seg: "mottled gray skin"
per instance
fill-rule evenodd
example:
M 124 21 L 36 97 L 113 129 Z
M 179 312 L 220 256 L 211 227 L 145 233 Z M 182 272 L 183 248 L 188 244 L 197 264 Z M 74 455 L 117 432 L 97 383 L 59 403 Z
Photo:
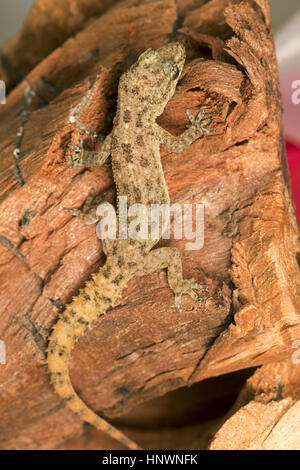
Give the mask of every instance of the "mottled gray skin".
M 118 93 L 118 109 L 115 117 L 113 130 L 106 138 L 99 153 L 86 152 L 82 147 L 73 147 L 76 153 L 73 162 L 75 166 L 85 164 L 102 165 L 111 154 L 113 176 L 117 189 L 118 196 L 127 196 L 129 206 L 140 202 L 150 208 L 150 204 L 169 204 L 169 197 L 160 158 L 160 143 L 164 144 L 176 152 L 181 152 L 191 144 L 200 134 L 214 132 L 202 126 L 210 123 L 212 119 L 202 120 L 204 109 L 203 107 L 196 118 L 187 110 L 191 125 L 185 132 L 178 137 L 173 136 L 156 124 L 157 117 L 161 115 L 167 103 L 173 95 L 185 61 L 185 49 L 180 43 L 171 43 L 157 50 L 149 49 L 142 54 L 134 65 L 120 78 Z M 103 244 L 109 263 L 114 269 L 116 275 L 124 273 L 127 280 L 138 271 L 143 272 L 142 263 L 146 265 L 148 273 L 151 269 L 151 260 L 154 264 L 152 271 L 169 266 L 168 261 L 180 263 L 180 256 L 175 248 L 160 249 L 159 254 L 153 253 L 145 260 L 145 256 L 160 239 L 149 239 L 145 242 L 128 240 L 105 240 Z M 183 280 L 180 271 L 171 284 L 176 296 L 176 305 L 181 309 L 180 297 L 183 292 L 188 293 L 197 301 L 197 297 L 192 289 L 197 286 L 192 279 L 188 290 L 188 282 Z M 76 209 L 71 212 L 87 222 L 96 220 L 94 211 L 83 214 Z
M 160 144 L 163 143 L 175 152 L 181 152 L 186 148 L 201 134 L 210 134 L 213 130 L 203 128 L 213 119 L 202 120 L 204 113 L 203 107 L 196 118 L 187 110 L 191 125 L 182 135 L 175 137 L 156 124 L 156 119 L 163 111 L 165 106 L 173 95 L 185 61 L 185 49 L 180 43 L 171 43 L 156 50 L 149 49 L 142 54 L 138 60 L 120 79 L 118 94 L 118 107 L 112 132 L 106 137 L 100 150 L 96 153 L 85 151 L 82 146 L 71 146 L 75 153 L 70 156 L 73 166 L 89 165 L 102 165 L 111 154 L 113 174 L 118 196 L 127 196 L 128 206 L 141 202 L 150 210 L 151 204 L 169 204 L 169 197 L 160 159 Z M 103 240 L 103 247 L 107 258 L 105 266 L 99 271 L 65 310 L 50 337 L 48 352 L 48 363 L 52 382 L 59 395 L 65 399 L 68 406 L 84 419 L 104 431 L 130 448 L 137 449 L 137 445 L 86 407 L 73 390 L 68 373 L 68 361 L 71 350 L 76 340 L 95 319 L 117 303 L 125 286 L 134 275 L 142 275 L 164 268 L 168 268 L 168 282 L 175 295 L 175 305 L 182 310 L 181 297 L 183 293 L 189 294 L 196 302 L 201 300 L 193 289 L 205 289 L 193 279 L 183 279 L 180 251 L 175 247 L 167 247 L 151 250 L 159 239 L 136 240 L 129 239 Z M 97 221 L 90 197 L 83 210 L 73 209 L 71 213 L 80 217 L 85 223 Z M 161 226 L 160 237 L 165 227 Z

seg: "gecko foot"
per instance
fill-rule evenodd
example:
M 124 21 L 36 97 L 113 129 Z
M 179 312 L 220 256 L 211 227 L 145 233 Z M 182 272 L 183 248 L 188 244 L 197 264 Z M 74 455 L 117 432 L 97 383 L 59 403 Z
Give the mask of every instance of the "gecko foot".
M 94 196 L 94 189 L 92 189 L 89 195 L 85 201 L 82 209 L 75 208 L 67 209 L 69 213 L 75 217 L 78 217 L 84 224 L 88 225 L 93 224 L 99 221 L 99 217 L 95 214 L 98 206 L 105 198 L 104 194 L 99 194 L 96 196 Z
M 99 217 L 96 216 L 96 211 L 91 211 L 86 213 L 81 209 L 73 208 L 71 209 L 66 209 L 72 216 L 77 217 L 86 225 L 90 225 L 95 223 L 98 222 L 99 218 Z
M 175 298 L 175 306 L 181 311 L 182 311 L 182 307 L 181 298 L 182 294 L 186 294 L 190 295 L 192 299 L 196 302 L 204 302 L 202 298 L 197 294 L 194 291 L 194 289 L 199 290 L 204 290 L 208 289 L 208 285 L 201 285 L 197 283 L 195 279 L 191 278 L 189 279 L 185 279 L 180 282 L 180 284 L 178 284 L 174 290 Z
M 81 138 L 79 141 L 79 145 L 77 146 L 69 144 L 68 147 L 76 153 L 70 155 L 66 155 L 66 158 L 70 159 L 71 161 L 69 168 L 74 167 L 79 167 L 83 165 L 83 156 L 84 154 L 83 141 Z
M 206 118 L 208 119 L 203 120 L 205 113 L 206 108 L 204 106 L 202 107 L 201 107 L 199 112 L 197 116 L 195 117 L 187 108 L 186 113 L 193 128 L 194 127 L 195 127 L 198 133 L 206 134 L 210 134 L 215 132 L 217 130 L 213 129 L 208 129 L 204 127 L 208 125 L 214 120 L 214 117 Z M 189 127 L 191 126 L 186 126 Z

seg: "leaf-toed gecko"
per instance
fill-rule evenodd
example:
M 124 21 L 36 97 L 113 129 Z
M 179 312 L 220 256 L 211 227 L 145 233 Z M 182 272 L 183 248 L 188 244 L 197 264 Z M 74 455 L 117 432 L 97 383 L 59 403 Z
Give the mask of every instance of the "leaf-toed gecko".
M 117 190 L 117 196 L 127 196 L 128 207 L 133 204 L 142 204 L 150 211 L 151 204 L 169 204 L 169 196 L 160 159 L 160 144 L 163 143 L 175 152 L 182 152 L 201 134 L 210 134 L 214 130 L 203 127 L 211 123 L 212 118 L 203 120 L 204 108 L 201 108 L 196 118 L 187 110 L 191 125 L 180 136 L 176 137 L 170 134 L 156 123 L 156 118 L 161 115 L 167 103 L 173 95 L 185 61 L 185 49 L 179 42 L 172 42 L 156 50 L 149 49 L 142 53 L 136 62 L 120 78 L 118 90 L 118 105 L 112 132 L 105 138 L 100 150 L 94 153 L 84 150 L 82 146 L 71 146 L 75 153 L 70 156 L 73 166 L 89 165 L 102 165 L 111 154 L 113 176 Z M 135 275 L 142 275 L 162 269 L 167 267 L 168 283 L 175 296 L 175 305 L 181 310 L 181 294 L 188 294 L 196 301 L 201 301 L 194 289 L 200 290 L 207 287 L 199 285 L 194 279 L 183 279 L 180 251 L 174 247 L 164 247 L 151 250 L 160 239 L 164 230 L 163 224 L 160 225 L 159 237 L 146 239 L 119 238 L 103 240 L 103 249 L 106 255 L 106 263 L 92 278 L 66 308 L 55 325 L 49 339 L 47 359 L 51 381 L 56 391 L 65 401 L 68 407 L 86 421 L 131 449 L 141 449 L 138 445 L 87 407 L 74 391 L 69 377 L 68 364 L 71 351 L 76 341 L 92 323 L 109 309 L 117 304 L 128 281 Z M 71 213 L 80 216 L 83 221 L 90 223 L 89 216 L 74 208 Z

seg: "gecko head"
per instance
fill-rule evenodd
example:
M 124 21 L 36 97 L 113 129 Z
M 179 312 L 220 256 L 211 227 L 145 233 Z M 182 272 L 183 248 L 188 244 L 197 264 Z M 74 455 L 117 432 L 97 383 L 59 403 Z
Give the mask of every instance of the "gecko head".
M 131 68 L 128 73 L 126 83 L 130 84 L 128 91 L 138 100 L 148 104 L 151 108 L 151 112 L 157 116 L 161 114 L 166 104 L 175 92 L 176 86 L 184 65 L 185 59 L 185 50 L 182 44 L 178 42 L 173 42 L 163 46 L 158 49 L 148 49 L 142 53 L 137 61 Z

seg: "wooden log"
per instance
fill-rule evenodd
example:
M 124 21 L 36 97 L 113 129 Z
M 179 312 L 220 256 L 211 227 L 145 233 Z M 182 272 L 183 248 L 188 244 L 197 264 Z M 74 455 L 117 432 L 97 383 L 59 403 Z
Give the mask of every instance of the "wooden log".
M 81 206 L 92 189 L 109 201 L 114 201 L 114 186 L 109 162 L 100 168 L 68 168 L 67 146 L 85 136 L 68 120 L 72 106 L 76 106 L 97 78 L 91 98 L 79 118 L 90 128 L 104 137 L 110 131 L 116 107 L 117 85 L 120 76 L 144 49 L 158 47 L 173 39 L 181 41 L 187 49 L 187 62 L 175 95 L 157 122 L 175 135 L 181 133 L 187 124 L 186 108 L 195 114 L 205 104 L 208 115 L 215 115 L 216 135 L 199 139 L 179 156 L 162 146 L 161 156 L 171 202 L 205 204 L 204 247 L 198 251 L 185 250 L 186 240 L 163 241 L 181 249 L 185 276 L 209 285 L 204 304 L 196 304 L 186 295 L 183 299 L 183 312 L 176 310 L 165 272 L 134 278 L 124 291 L 121 304 L 98 321 L 89 332 L 78 341 L 70 361 L 71 379 L 77 392 L 89 406 L 117 424 L 146 448 L 207 448 L 212 437 L 214 448 L 225 448 L 234 415 L 248 406 L 245 400 L 226 414 L 224 407 L 215 416 L 211 399 L 215 387 L 215 402 L 225 402 L 229 391 L 236 396 L 243 385 L 232 387 L 237 373 L 245 380 L 259 366 L 263 365 L 266 383 L 274 384 L 273 365 L 278 362 L 288 364 L 293 372 L 285 374 L 283 381 L 287 396 L 281 399 L 298 406 L 294 397 L 299 370 L 291 367 L 295 341 L 300 339 L 299 300 L 299 235 L 290 190 L 284 147 L 277 67 L 268 0 L 243 1 L 211 0 L 149 0 L 117 2 L 68 0 L 69 8 L 82 15 L 74 15 L 68 29 L 69 9 L 53 8 L 53 2 L 38 0 L 19 36 L 2 50 L 17 70 L 23 59 L 18 76 L 28 75 L 9 94 L 6 105 L 0 107 L 1 291 L 0 339 L 6 343 L 6 365 L 0 365 L 0 449 L 119 448 L 100 432 L 84 427 L 80 419 L 65 407 L 50 385 L 44 361 L 47 338 L 59 313 L 105 260 L 94 226 L 85 226 L 65 209 Z M 184 396 L 189 396 L 194 407 L 212 411 L 185 422 Z M 55 28 L 43 45 L 43 28 L 59 19 L 58 42 L 54 43 Z M 242 445 L 243 424 L 237 419 L 232 426 L 239 431 L 231 445 Z M 94 149 L 102 144 L 89 137 L 85 142 Z M 256 438 L 255 425 L 252 434 L 245 445 L 250 447 Z M 168 415 L 162 420 L 162 403 L 167 403 Z M 20 155 L 14 153 L 17 140 L 20 145 Z M 253 380 L 253 387 L 259 389 L 259 381 Z M 32 49 L 32 57 L 22 53 Z M 34 23 L 36 35 L 30 35 Z M 46 13 L 43 22 L 39 11 Z

